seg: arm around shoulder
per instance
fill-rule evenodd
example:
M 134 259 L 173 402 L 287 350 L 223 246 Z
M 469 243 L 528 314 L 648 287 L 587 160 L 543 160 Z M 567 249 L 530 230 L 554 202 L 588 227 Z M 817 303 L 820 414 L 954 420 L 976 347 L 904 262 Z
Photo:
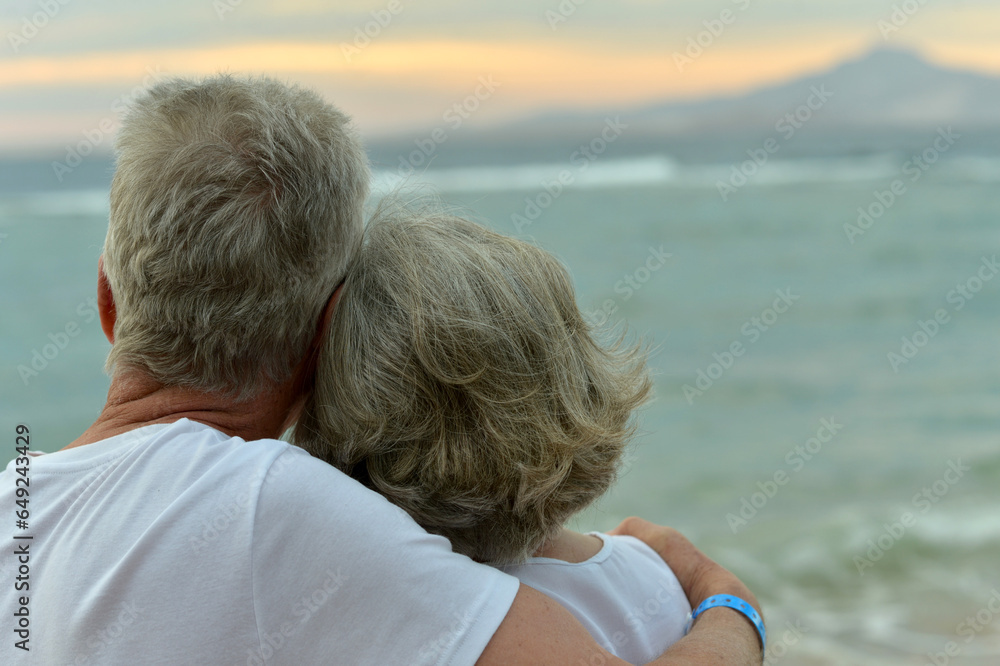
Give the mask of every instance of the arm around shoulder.
M 733 574 L 706 556 L 676 530 L 633 517 L 625 520 L 612 533 L 632 536 L 645 542 L 659 554 L 675 573 L 693 609 L 710 596 L 731 595 L 746 601 L 763 617 L 762 609 L 754 594 Z M 704 611 L 698 618 L 688 635 L 670 647 L 664 655 L 653 663 L 663 666 L 686 664 L 717 664 L 729 666 L 756 666 L 762 663 L 764 650 L 756 629 L 750 620 L 735 610 L 719 607 Z
M 543 594 L 522 584 L 508 613 L 477 662 L 481 666 L 506 664 L 625 664 L 601 647 L 567 610 Z M 763 662 L 763 651 L 755 627 L 744 617 L 729 608 L 712 608 L 701 614 L 688 635 L 674 644 L 662 655 L 651 663 L 660 666 L 757 666 Z M 636 518 L 629 518 L 612 532 L 639 538 L 661 555 L 674 572 L 694 608 L 710 595 L 725 594 L 741 597 L 760 612 L 759 602 L 749 589 L 734 575 L 704 555 L 677 531 Z
M 547 596 L 528 586 L 521 584 L 513 603 L 505 617 L 477 662 L 477 666 L 574 664 L 603 664 L 614 665 L 627 663 L 602 649 L 585 628 L 562 606 Z
M 623 665 L 627 663 L 604 650 L 567 610 L 542 593 L 522 584 L 508 613 L 477 662 L 477 666 L 566 664 L 576 666 L 580 664 Z M 749 623 L 736 613 L 727 609 L 710 609 L 701 617 L 689 635 L 674 644 L 662 655 L 651 663 L 660 666 L 758 666 L 763 660 L 757 637 Z

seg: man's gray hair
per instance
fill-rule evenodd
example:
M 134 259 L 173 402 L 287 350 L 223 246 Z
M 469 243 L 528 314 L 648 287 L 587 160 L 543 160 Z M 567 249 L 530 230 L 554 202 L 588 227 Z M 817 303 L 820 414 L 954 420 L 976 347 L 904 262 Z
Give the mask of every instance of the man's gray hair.
M 287 380 L 308 349 L 324 306 L 359 245 L 363 229 L 363 209 L 370 178 L 365 152 L 345 115 L 308 90 L 264 78 L 240 78 L 222 75 L 200 81 L 174 79 L 158 84 L 129 109 L 116 141 L 117 166 L 111 188 L 110 222 L 102 257 L 118 312 L 107 369 L 138 368 L 161 383 L 244 397 L 253 396 L 266 386 Z

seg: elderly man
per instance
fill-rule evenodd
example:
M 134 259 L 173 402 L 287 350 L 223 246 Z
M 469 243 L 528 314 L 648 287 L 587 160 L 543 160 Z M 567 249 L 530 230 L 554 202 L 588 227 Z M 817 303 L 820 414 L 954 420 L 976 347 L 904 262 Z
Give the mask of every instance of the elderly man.
M 8 571 L 27 571 L 20 586 L 5 585 L 2 597 L 8 624 L 1 653 L 5 664 L 371 664 L 618 663 L 558 604 L 506 575 L 451 552 L 446 540 L 429 535 L 380 496 L 276 437 L 293 424 L 310 385 L 317 346 L 360 233 L 369 176 L 363 151 L 345 117 L 311 92 L 272 81 L 221 76 L 198 83 L 179 79 L 156 86 L 130 110 L 119 135 L 108 233 L 98 273 L 98 300 L 103 330 L 112 344 L 108 365 L 112 378 L 107 404 L 95 423 L 62 451 L 47 455 L 23 453 L 1 476 L 0 505 L 14 507 L 16 497 L 29 499 L 30 529 L 3 551 Z M 727 608 L 713 608 L 697 620 L 691 633 L 655 663 L 759 664 L 762 654 L 757 632 L 744 616 Z M 673 531 L 634 518 L 618 528 L 654 546 L 675 570 L 693 605 L 713 594 L 737 595 L 757 605 L 748 589 Z

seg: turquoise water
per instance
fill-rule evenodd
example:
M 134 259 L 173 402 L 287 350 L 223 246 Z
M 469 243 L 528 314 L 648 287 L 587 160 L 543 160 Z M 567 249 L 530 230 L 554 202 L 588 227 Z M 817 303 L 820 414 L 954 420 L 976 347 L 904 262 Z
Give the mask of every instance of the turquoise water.
M 752 586 L 766 607 L 775 664 L 939 664 L 950 640 L 959 653 L 947 663 L 994 664 L 1000 662 L 1000 611 L 1000 554 L 1000 351 L 997 344 L 1000 280 L 977 282 L 1000 252 L 1000 183 L 993 172 L 945 169 L 927 173 L 851 244 L 844 230 L 892 179 L 892 171 L 854 178 L 814 176 L 754 182 L 723 202 L 709 178 L 686 181 L 647 161 L 603 180 L 581 181 L 549 202 L 522 172 L 451 185 L 446 177 L 437 182 L 446 201 L 462 205 L 501 231 L 528 237 L 562 257 L 575 278 L 580 306 L 594 318 L 623 323 L 652 343 L 657 397 L 642 413 L 642 432 L 620 482 L 606 498 L 575 521 L 581 529 L 607 529 L 632 513 L 676 527 Z M 101 369 L 108 346 L 89 306 L 106 219 L 106 193 L 6 195 L 0 202 L 0 367 L 0 424 L 28 422 L 39 449 L 57 450 L 89 425 L 103 403 L 108 382 Z M 66 342 L 36 375 L 20 376 L 17 366 L 30 367 L 34 350 L 51 352 Z M 700 396 L 683 390 L 698 383 L 699 371 L 706 372 Z M 79 332 L 62 340 L 67 324 L 76 324 Z M 784 631 L 797 621 L 802 636 Z M 922 346 L 904 349 L 903 336 Z M 525 198 L 540 205 L 535 217 Z

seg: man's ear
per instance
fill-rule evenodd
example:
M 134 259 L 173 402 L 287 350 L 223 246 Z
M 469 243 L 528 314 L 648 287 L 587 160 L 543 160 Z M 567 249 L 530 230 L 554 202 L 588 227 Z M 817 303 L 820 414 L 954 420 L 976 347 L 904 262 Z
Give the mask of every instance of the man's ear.
M 100 319 L 102 329 L 106 337 L 111 344 L 114 344 L 114 327 L 116 320 L 116 310 L 113 293 L 112 293 L 109 281 L 104 270 L 103 261 L 103 255 L 98 259 L 98 273 L 97 300 Z
M 335 289 L 325 307 L 320 321 L 317 339 L 321 346 L 324 339 L 328 332 L 333 313 L 342 291 L 344 284 L 342 281 Z
M 324 309 L 318 322 L 316 334 L 309 348 L 306 358 L 307 371 L 310 375 L 315 367 L 320 352 L 328 334 L 333 313 L 340 296 L 343 286 L 343 282 L 335 288 L 333 293 L 330 297 Z
M 344 283 L 340 283 L 330 297 L 318 321 L 315 335 L 308 348 L 305 356 L 296 374 L 296 384 L 299 391 L 311 384 L 314 375 L 320 352 L 328 334 L 332 315 Z
M 330 297 L 318 321 L 316 334 L 309 347 L 291 383 L 292 395 L 296 397 L 290 408 L 288 417 L 281 430 L 285 431 L 292 427 L 297 421 L 307 398 L 307 393 L 311 390 L 320 353 L 329 330 L 330 323 L 333 312 L 340 295 L 343 284 L 341 282 Z

